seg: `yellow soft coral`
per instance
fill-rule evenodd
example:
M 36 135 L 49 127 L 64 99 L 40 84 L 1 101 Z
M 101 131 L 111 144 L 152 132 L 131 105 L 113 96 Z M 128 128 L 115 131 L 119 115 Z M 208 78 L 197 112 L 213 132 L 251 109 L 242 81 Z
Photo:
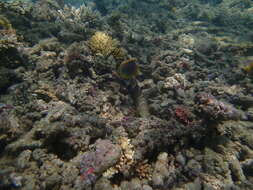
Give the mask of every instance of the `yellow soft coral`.
M 113 39 L 112 37 L 107 34 L 103 32 L 100 32 L 98 31 L 91 37 L 88 43 L 89 43 L 89 46 L 94 53 L 107 57 L 113 54 L 113 53 L 118 47 L 118 41 Z

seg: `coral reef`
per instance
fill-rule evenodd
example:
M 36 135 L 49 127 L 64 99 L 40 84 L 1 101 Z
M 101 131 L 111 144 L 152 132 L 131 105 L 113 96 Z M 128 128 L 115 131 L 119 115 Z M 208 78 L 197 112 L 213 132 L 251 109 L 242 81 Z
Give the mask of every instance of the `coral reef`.
M 58 10 L 57 15 L 57 23 L 59 23 L 63 30 L 59 33 L 59 37 L 62 41 L 70 43 L 74 41 L 79 41 L 85 39 L 89 36 L 90 36 L 93 31 L 92 29 L 95 28 L 102 28 L 101 20 L 99 12 L 95 11 L 94 11 L 89 7 L 82 5 L 78 8 L 71 6 L 64 5 L 63 9 Z
M 21 77 L 19 73 L 13 70 L 19 67 L 24 66 L 24 61 L 23 56 L 21 51 L 24 46 L 21 41 L 19 36 L 16 33 L 9 22 L 5 17 L 1 16 L 0 17 L 0 25 L 4 27 L 0 29 L 0 78 L 1 76 L 0 89 L 1 93 L 13 84 L 21 81 Z
M 212 95 L 204 93 L 201 93 L 196 96 L 196 101 L 199 105 L 199 109 L 207 116 L 213 119 L 226 120 L 236 119 L 235 120 L 243 119 L 247 120 L 247 115 L 241 111 L 236 109 L 232 106 L 217 100 Z
M 233 190 L 237 189 L 248 190 L 253 189 L 252 159 L 253 155 L 253 107 L 252 60 L 253 53 L 252 38 L 252 1 L 228 0 L 139 0 L 94 0 L 76 1 L 66 0 L 10 1 L 0 1 L 0 178 L 0 189 L 43 190 L 51 189 L 56 190 L 169 190 Z

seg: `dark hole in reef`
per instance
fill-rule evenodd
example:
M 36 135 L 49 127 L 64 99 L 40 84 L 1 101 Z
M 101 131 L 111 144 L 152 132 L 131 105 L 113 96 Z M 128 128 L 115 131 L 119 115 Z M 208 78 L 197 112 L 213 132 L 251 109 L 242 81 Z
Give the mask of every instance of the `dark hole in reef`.
M 228 142 L 229 137 L 225 136 L 220 134 L 214 126 L 216 125 L 214 124 L 212 124 L 208 126 L 204 126 L 204 124 L 202 125 L 205 130 L 207 131 L 202 131 L 202 133 L 200 134 L 193 134 L 191 138 L 188 140 L 190 140 L 188 144 L 189 146 L 199 150 L 203 150 L 207 147 L 210 147 L 214 149 L 219 145 L 226 145 Z
M 14 189 L 11 184 L 1 185 L 0 183 L 0 189 L 3 190 L 13 190 Z
M 53 68 L 53 72 L 56 79 L 58 79 L 61 73 L 61 69 L 59 68 Z
M 168 152 L 167 148 L 163 147 L 160 147 L 155 149 L 151 152 L 147 152 L 143 157 L 149 161 L 147 162 L 155 162 L 157 159 L 158 155 L 162 152 Z
M 4 150 L 7 144 L 7 142 L 4 142 L 2 139 L 0 142 L 0 158 L 3 152 L 4 154 Z
M 231 177 L 233 182 L 234 182 L 238 181 L 238 177 L 236 176 L 234 172 L 231 172 Z M 230 169 L 231 171 L 231 168 Z
M 61 160 L 66 161 L 70 160 L 71 159 L 77 155 L 77 153 L 73 148 L 71 145 L 64 141 L 68 136 L 69 138 L 69 134 L 65 132 L 61 131 L 62 132 L 59 132 L 50 136 L 46 141 L 46 145 L 49 153 L 52 153 L 57 155 Z
M 58 184 L 48 185 L 46 186 L 46 190 L 53 190 L 51 189 L 56 190 L 60 190 L 60 184 L 56 183 Z
M 120 186 L 120 183 L 125 179 L 122 173 L 118 173 L 114 175 L 110 180 L 111 184 Z
M 104 136 L 100 135 L 93 137 L 90 138 L 90 140 L 89 144 L 94 144 L 98 139 L 102 138 L 103 140 Z
M 248 176 L 252 177 L 253 175 L 253 162 L 251 161 L 250 163 L 246 164 L 242 167 L 244 175 L 247 176 Z

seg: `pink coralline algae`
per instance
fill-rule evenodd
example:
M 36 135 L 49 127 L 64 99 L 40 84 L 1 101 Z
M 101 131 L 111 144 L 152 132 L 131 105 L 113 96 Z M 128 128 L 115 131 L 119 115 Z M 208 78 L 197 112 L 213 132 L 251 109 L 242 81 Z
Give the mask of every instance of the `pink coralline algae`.
M 121 150 L 119 146 L 111 143 L 111 141 L 107 140 L 102 140 L 100 139 L 96 141 L 94 151 L 90 151 L 84 154 L 81 161 L 80 166 L 81 179 L 83 183 L 88 185 L 93 184 L 100 175 L 110 167 L 117 163 L 118 159 L 119 159 L 121 154 Z
M 213 96 L 211 94 L 205 93 L 201 93 L 196 96 L 196 101 L 198 105 L 198 112 L 199 110 L 202 114 L 203 113 L 211 119 L 226 120 L 247 120 L 247 117 L 242 111 L 235 108 L 231 105 L 218 100 Z
M 181 121 L 183 123 L 187 125 L 191 125 L 192 119 L 189 117 L 191 117 L 190 114 L 190 110 L 189 110 L 185 107 L 181 106 L 177 106 L 174 111 L 174 113 L 177 119 Z

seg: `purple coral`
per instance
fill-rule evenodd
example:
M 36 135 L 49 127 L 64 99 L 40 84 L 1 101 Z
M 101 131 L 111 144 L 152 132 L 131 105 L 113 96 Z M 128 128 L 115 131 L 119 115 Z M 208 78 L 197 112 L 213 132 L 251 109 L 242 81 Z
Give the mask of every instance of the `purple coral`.
M 100 139 L 96 141 L 95 146 L 95 150 L 87 153 L 83 155 L 80 166 L 81 178 L 84 183 L 88 185 L 93 184 L 100 175 L 106 170 L 117 162 L 120 156 L 121 152 L 121 150 L 119 146 L 111 143 L 111 141 L 107 140 L 102 140 Z
M 97 177 L 95 173 L 94 174 L 95 168 L 94 170 L 95 164 L 95 152 L 91 152 L 84 154 L 84 155 L 82 159 L 80 168 L 81 175 L 81 179 L 84 183 L 88 185 L 92 184 L 96 181 Z

